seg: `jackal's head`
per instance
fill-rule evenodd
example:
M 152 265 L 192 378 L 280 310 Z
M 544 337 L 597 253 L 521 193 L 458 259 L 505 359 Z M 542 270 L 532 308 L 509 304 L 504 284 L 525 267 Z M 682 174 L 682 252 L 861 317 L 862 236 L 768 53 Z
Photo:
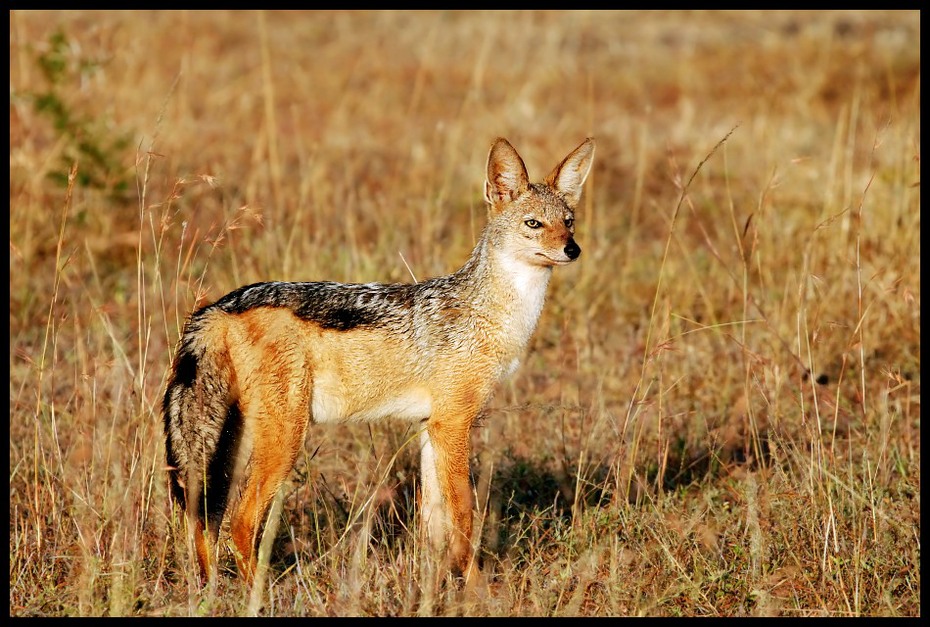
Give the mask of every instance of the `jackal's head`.
M 491 206 L 490 232 L 492 245 L 516 260 L 532 266 L 547 267 L 567 264 L 577 259 L 582 251 L 574 239 L 574 213 L 580 199 L 582 188 L 591 168 L 595 147 L 594 138 L 588 138 L 551 171 L 542 183 L 530 183 L 523 160 L 506 138 L 498 138 L 489 151 L 485 189 L 486 200 Z

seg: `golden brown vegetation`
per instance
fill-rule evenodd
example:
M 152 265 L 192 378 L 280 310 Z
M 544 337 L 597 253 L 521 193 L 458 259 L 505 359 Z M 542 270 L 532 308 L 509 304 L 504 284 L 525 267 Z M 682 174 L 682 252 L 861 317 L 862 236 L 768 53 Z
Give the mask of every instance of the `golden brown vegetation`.
M 920 615 L 920 584 L 920 17 L 915 12 L 513 13 L 451 12 L 383 13 L 12 12 L 10 27 L 10 611 L 11 615 L 262 614 L 693 615 Z M 248 282 L 267 280 L 400 281 L 450 272 L 465 260 L 484 222 L 483 167 L 488 146 L 498 134 L 510 138 L 534 175 L 589 134 L 597 137 L 598 155 L 577 220 L 581 262 L 556 272 L 542 318 L 522 369 L 498 395 L 472 436 L 482 579 L 473 597 L 421 573 L 415 529 L 416 455 L 401 424 L 313 429 L 284 499 L 260 609 L 230 572 L 201 594 L 178 516 L 168 506 L 159 404 L 180 324 L 193 307 Z

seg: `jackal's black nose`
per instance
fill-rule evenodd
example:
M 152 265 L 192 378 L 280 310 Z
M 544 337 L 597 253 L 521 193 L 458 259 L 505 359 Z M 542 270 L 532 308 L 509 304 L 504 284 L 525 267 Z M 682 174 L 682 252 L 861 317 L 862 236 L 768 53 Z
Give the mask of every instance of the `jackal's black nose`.
M 580 248 L 573 239 L 570 239 L 564 250 L 565 255 L 571 260 L 575 260 L 581 253 L 581 249 Z

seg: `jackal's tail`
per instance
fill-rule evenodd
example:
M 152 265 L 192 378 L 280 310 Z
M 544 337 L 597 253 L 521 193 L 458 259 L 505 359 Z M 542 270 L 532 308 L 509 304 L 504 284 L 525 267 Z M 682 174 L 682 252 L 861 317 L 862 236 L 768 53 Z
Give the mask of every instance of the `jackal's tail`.
M 171 496 L 185 511 L 189 519 L 202 529 L 206 526 L 214 537 L 223 518 L 234 473 L 237 453 L 242 431 L 242 417 L 233 387 L 229 359 L 224 347 L 211 346 L 206 331 L 207 321 L 195 314 L 186 327 L 172 368 L 162 405 L 166 443 L 166 456 Z

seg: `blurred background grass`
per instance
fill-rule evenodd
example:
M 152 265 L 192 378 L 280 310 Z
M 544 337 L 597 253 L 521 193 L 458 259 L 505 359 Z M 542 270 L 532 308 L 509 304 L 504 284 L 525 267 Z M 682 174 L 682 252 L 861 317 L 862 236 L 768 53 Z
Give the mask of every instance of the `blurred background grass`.
M 482 579 L 475 598 L 420 575 L 414 538 L 417 460 L 402 423 L 313 429 L 285 499 L 263 614 L 720 615 L 920 615 L 920 412 L 920 21 L 918 12 L 12 12 L 10 16 L 10 608 L 12 615 L 240 614 L 249 608 L 232 571 L 204 595 L 194 587 L 180 524 L 167 505 L 159 404 L 175 342 L 188 312 L 244 283 L 265 280 L 407 281 L 451 272 L 466 259 L 486 219 L 482 197 L 486 151 L 497 135 L 510 139 L 537 180 L 586 136 L 596 136 L 599 147 L 577 222 L 581 262 L 556 272 L 535 338 L 516 378 L 501 389 L 472 436 Z

